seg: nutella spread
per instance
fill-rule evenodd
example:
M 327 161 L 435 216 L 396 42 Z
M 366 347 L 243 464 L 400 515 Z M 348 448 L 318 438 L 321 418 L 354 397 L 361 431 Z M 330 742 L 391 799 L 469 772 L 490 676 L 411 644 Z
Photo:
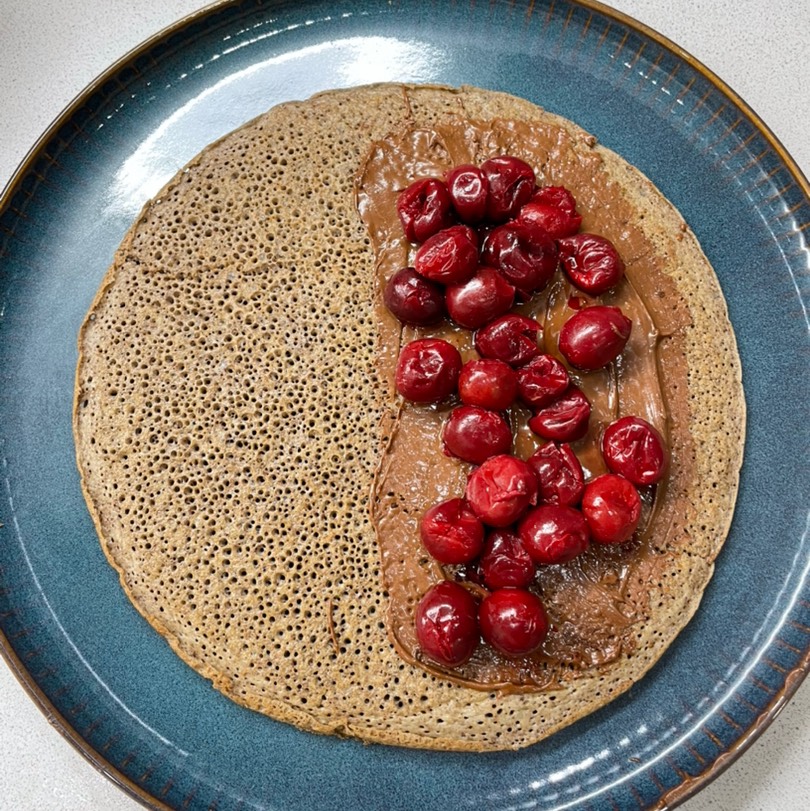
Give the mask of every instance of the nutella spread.
M 582 230 L 609 238 L 625 262 L 625 278 L 615 289 L 599 297 L 599 303 L 620 308 L 633 322 L 631 337 L 618 361 L 594 372 L 571 371 L 572 380 L 587 396 L 592 408 L 588 435 L 572 444 L 588 480 L 607 471 L 598 444 L 604 428 L 625 414 L 642 417 L 660 432 L 672 454 L 669 475 L 657 485 L 641 489 L 643 513 L 639 529 L 631 542 L 612 547 L 595 545 L 569 563 L 539 567 L 534 587 L 546 606 L 552 629 L 539 651 L 521 658 L 505 657 L 489 646 L 480 646 L 467 663 L 448 671 L 422 658 L 414 628 L 415 604 L 430 586 L 444 579 L 465 579 L 463 567 L 443 566 L 426 554 L 419 538 L 419 520 L 426 508 L 438 501 L 462 495 L 471 465 L 442 453 L 441 432 L 448 406 L 421 407 L 405 402 L 382 420 L 384 450 L 374 483 L 371 510 L 381 552 L 384 584 L 390 596 L 389 631 L 402 658 L 469 687 L 500 691 L 550 689 L 565 683 L 575 670 L 607 664 L 635 650 L 637 625 L 647 618 L 650 582 L 658 581 L 659 553 L 679 511 L 690 478 L 686 365 L 679 332 L 689 323 L 689 314 L 670 277 L 662 273 L 660 254 L 633 221 L 633 209 L 600 168 L 603 160 L 591 139 L 576 141 L 570 132 L 545 122 L 453 120 L 430 129 L 411 129 L 375 144 L 358 179 L 357 202 L 376 256 L 375 316 L 380 328 L 379 372 L 392 391 L 398 350 L 415 337 L 439 337 L 457 346 L 464 361 L 476 356 L 471 333 L 448 322 L 429 328 L 403 327 L 384 306 L 381 294 L 387 280 L 399 269 L 412 264 L 413 256 L 396 211 L 397 194 L 421 177 L 443 177 L 453 166 L 478 163 L 496 154 L 514 154 L 534 167 L 539 181 L 571 190 L 583 215 Z M 543 325 L 541 351 L 563 360 L 557 345 L 561 327 L 577 308 L 593 301 L 569 282 L 559 269 L 549 285 L 515 310 Z M 543 442 L 525 425 L 530 412 L 514 405 L 515 455 L 526 460 Z

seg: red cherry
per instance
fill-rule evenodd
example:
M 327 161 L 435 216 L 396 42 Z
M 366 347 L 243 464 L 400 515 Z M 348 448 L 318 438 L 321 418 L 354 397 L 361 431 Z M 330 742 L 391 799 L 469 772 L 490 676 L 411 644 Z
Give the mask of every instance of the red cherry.
M 420 276 L 413 268 L 402 268 L 390 278 L 384 290 L 384 302 L 388 309 L 403 323 L 415 326 L 426 326 L 438 323 L 445 315 L 444 296 L 442 289 L 437 285 Z
M 509 310 L 514 300 L 514 288 L 494 269 L 481 265 L 469 280 L 461 284 L 451 285 L 446 288 L 446 304 L 449 315 L 458 325 L 470 329 L 476 329 Z
M 535 186 L 535 175 L 533 169 L 525 162 L 515 157 L 503 155 L 495 157 L 484 162 L 480 167 L 488 182 L 489 188 L 486 211 L 487 218 L 494 222 L 503 222 L 517 215 L 521 207 L 527 203 L 533 194 Z
M 575 506 L 580 502 L 584 488 L 584 476 L 581 464 L 569 444 L 548 442 L 536 451 L 528 460 L 537 477 L 539 486 L 539 498 L 542 503 L 570 506 Z
M 549 405 L 537 411 L 528 421 L 528 425 L 533 432 L 546 439 L 568 442 L 573 442 L 585 436 L 587 432 L 591 409 L 590 403 L 582 391 L 575 386 L 571 384 L 564 394 Z
M 499 317 L 476 331 L 474 338 L 475 348 L 482 357 L 499 359 L 513 366 L 520 366 L 526 363 L 539 353 L 538 342 L 538 334 L 542 332 L 542 327 L 536 320 L 513 313 Z
M 529 511 L 521 521 L 518 527 L 518 534 L 525 548 L 535 563 L 542 565 L 550 565 L 568 562 L 586 550 L 591 539 L 588 525 L 582 512 L 572 507 L 560 505 L 544 504 Z
M 558 250 L 555 242 L 544 230 L 528 222 L 514 221 L 493 229 L 486 237 L 482 250 L 482 259 L 484 263 L 498 269 L 510 284 L 528 295 L 545 288 L 553 276 L 558 265 Z
M 581 224 L 582 217 L 578 215 L 573 216 L 553 206 L 531 200 L 520 210 L 518 221 L 543 230 L 550 237 L 556 239 L 577 233 Z
M 442 581 L 429 589 L 418 604 L 415 617 L 416 636 L 422 651 L 426 656 L 443 666 L 457 667 L 463 664 L 471 657 L 479 641 L 479 629 L 476 600 L 464 587 L 451 581 Z
M 599 295 L 606 292 L 617 285 L 623 277 L 625 268 L 624 263 L 612 243 L 605 238 L 594 234 L 582 233 L 566 237 L 558 240 L 561 263 L 567 275 L 577 287 L 593 296 Z
M 512 405 L 517 395 L 517 374 L 507 363 L 496 359 L 483 358 L 468 361 L 461 369 L 458 384 L 459 398 L 466 404 L 497 411 L 505 410 Z
M 556 239 L 576 234 L 581 226 L 582 217 L 576 211 L 576 203 L 572 194 L 563 187 L 546 186 L 536 191 L 529 203 L 521 209 L 518 219 L 541 228 L 550 236 Z
M 484 542 L 484 526 L 464 500 L 460 498 L 453 498 L 429 508 L 423 515 L 420 524 L 420 537 L 429 554 L 442 564 L 465 564 L 476 558 L 481 552 Z
M 446 183 L 455 211 L 461 221 L 470 224 L 476 224 L 482 221 L 486 214 L 489 185 L 486 175 L 479 167 L 472 165 L 460 165 L 449 172 L 446 177 Z
M 414 340 L 401 349 L 398 361 L 395 381 L 398 392 L 407 399 L 416 403 L 429 403 L 440 402 L 455 392 L 462 363 L 461 355 L 456 348 L 443 339 L 425 339 Z
M 630 539 L 638 526 L 641 514 L 641 501 L 638 493 L 633 484 L 623 477 L 609 472 L 598 477 L 586 486 L 582 500 L 582 510 L 591 532 L 592 539 L 598 543 L 607 544 L 621 543 Z
M 539 598 L 531 592 L 515 588 L 504 588 L 492 592 L 483 600 L 479 609 L 479 621 L 481 633 L 485 641 L 497 650 L 508 656 L 524 656 L 537 650 L 546 637 L 549 625 L 547 615 Z
M 620 474 L 636 485 L 651 485 L 657 483 L 663 476 L 667 466 L 667 455 L 663 439 L 658 431 L 649 423 L 641 418 L 633 416 L 625 416 L 611 423 L 605 431 L 602 440 L 602 453 L 606 463 L 611 472 Z
M 452 201 L 446 186 L 442 181 L 435 178 L 428 178 L 414 182 L 399 194 L 396 206 L 408 242 L 417 243 L 423 242 L 443 228 L 447 227 L 453 223 Z
M 561 353 L 571 365 L 584 370 L 595 370 L 605 366 L 621 354 L 630 336 L 632 323 L 619 308 L 599 305 L 579 310 L 565 322 L 560 332 L 558 344 Z
M 487 537 L 480 563 L 480 571 L 485 585 L 491 589 L 507 587 L 526 587 L 533 581 L 535 574 L 535 565 L 517 535 L 506 530 L 494 530 Z
M 453 409 L 444 425 L 442 436 L 445 452 L 462 460 L 476 464 L 481 464 L 488 458 L 509 452 L 512 445 L 512 433 L 509 424 L 500 414 L 475 406 L 463 405 Z
M 563 394 L 569 386 L 570 381 L 568 373 L 563 364 L 551 355 L 542 354 L 533 358 L 524 366 L 517 370 L 518 388 L 520 399 L 531 408 L 539 409 L 549 405 Z
M 478 265 L 478 254 L 477 235 L 467 225 L 455 225 L 441 230 L 425 241 L 418 250 L 414 260 L 414 269 L 422 276 L 430 280 L 444 285 L 464 282 L 472 276 Z
M 570 215 L 576 215 L 576 201 L 573 195 L 567 188 L 560 186 L 545 186 L 537 189 L 531 198 L 531 202 L 541 203 L 558 209 Z
M 536 504 L 537 496 L 537 482 L 533 470 L 526 462 L 510 455 L 493 456 L 471 473 L 468 479 L 465 496 L 476 515 L 486 524 L 492 527 L 503 528 L 517 521 L 529 506 Z

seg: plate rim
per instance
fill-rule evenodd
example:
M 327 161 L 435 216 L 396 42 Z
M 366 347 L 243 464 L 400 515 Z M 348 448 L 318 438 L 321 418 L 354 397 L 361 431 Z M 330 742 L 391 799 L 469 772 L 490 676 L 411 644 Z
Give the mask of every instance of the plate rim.
M 167 40 L 199 22 L 228 8 L 241 5 L 241 0 L 216 0 L 181 17 L 160 29 L 123 54 L 92 80 L 63 108 L 31 146 L 0 193 L 0 216 L 4 213 L 26 177 L 48 144 L 59 131 L 94 94 L 139 58 Z M 566 0 L 567 4 L 597 13 L 651 40 L 686 64 L 736 105 L 752 126 L 769 145 L 806 198 L 810 201 L 810 181 L 777 136 L 749 104 L 718 75 L 681 46 L 645 23 L 598 0 Z M 136 783 L 95 749 L 54 705 L 17 654 L 10 641 L 0 627 L 0 656 L 18 682 L 49 723 L 100 773 L 136 801 L 155 811 L 174 811 L 171 807 Z M 696 775 L 682 774 L 680 782 L 662 795 L 647 811 L 666 811 L 682 804 L 719 776 L 753 744 L 778 716 L 810 672 L 810 646 L 808 644 L 799 663 L 785 675 L 783 687 L 774 694 L 741 737 Z M 536 0 L 521 0 L 521 4 L 531 10 Z M 549 12 L 553 13 L 556 0 L 541 0 L 550 4 Z M 278 0 L 269 0 L 268 8 L 278 4 Z M 513 0 L 508 5 L 514 9 Z

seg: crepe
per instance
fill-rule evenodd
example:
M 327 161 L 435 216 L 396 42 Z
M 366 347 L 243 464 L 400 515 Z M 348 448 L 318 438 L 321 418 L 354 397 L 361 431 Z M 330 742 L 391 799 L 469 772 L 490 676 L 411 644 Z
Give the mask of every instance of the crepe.
M 313 732 L 347 735 L 386 744 L 449 750 L 485 751 L 526 747 L 603 705 L 637 681 L 661 655 L 697 608 L 729 526 L 737 488 L 745 420 L 738 354 L 720 288 L 708 262 L 679 214 L 643 176 L 574 125 L 510 95 L 475 89 L 380 85 L 325 93 L 303 102 L 280 105 L 204 150 L 146 205 L 119 248 L 80 331 L 74 418 L 77 457 L 84 493 L 103 548 L 133 604 L 189 665 L 237 703 Z M 391 453 L 392 429 L 401 410 L 388 373 L 402 335 L 380 316 L 379 258 L 354 203 L 378 141 L 465 120 L 531 122 L 554 128 L 571 142 L 570 157 L 594 156 L 629 214 L 621 227 L 642 233 L 676 297 L 668 299 L 680 314 L 670 342 L 676 367 L 673 418 L 673 477 L 678 489 L 678 512 L 662 513 L 667 527 L 642 567 L 627 559 L 625 568 L 649 597 L 632 624 L 633 645 L 624 645 L 613 661 L 560 667 L 544 689 L 527 691 L 468 686 L 404 656 L 392 625 L 390 580 L 399 571 L 381 552 L 375 532 L 386 495 L 377 489 Z

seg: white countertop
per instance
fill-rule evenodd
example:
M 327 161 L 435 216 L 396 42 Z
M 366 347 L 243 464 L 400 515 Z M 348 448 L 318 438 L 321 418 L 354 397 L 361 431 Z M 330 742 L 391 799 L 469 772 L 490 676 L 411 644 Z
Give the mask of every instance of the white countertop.
M 143 3 L 121 0 L 0 0 L 0 188 L 4 185 L 29 148 L 69 101 L 112 62 L 161 28 L 205 4 L 197 0 L 165 0 Z M 810 78 L 810 62 L 806 55 L 806 38 L 810 29 L 810 4 L 803 0 L 725 0 L 710 3 L 694 0 L 613 0 L 612 5 L 664 34 L 709 67 L 749 103 L 787 148 L 806 175 L 810 175 L 810 139 L 807 134 L 807 89 Z M 4 811 L 126 811 L 140 807 L 88 764 L 46 721 L 4 664 L 0 663 L 0 808 Z M 810 686 L 808 682 L 749 751 L 708 787 L 682 806 L 687 811 L 777 811 L 810 808 L 810 773 L 806 761 L 810 746 Z

